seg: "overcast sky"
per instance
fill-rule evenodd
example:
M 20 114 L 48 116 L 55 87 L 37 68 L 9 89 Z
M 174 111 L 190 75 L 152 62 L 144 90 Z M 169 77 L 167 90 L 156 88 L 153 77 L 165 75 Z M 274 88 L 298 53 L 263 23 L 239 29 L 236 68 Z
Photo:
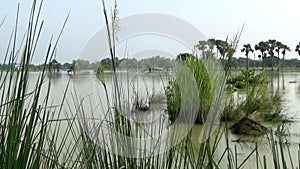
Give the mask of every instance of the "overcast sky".
M 208 38 L 213 38 L 225 40 L 227 36 L 231 37 L 245 24 L 244 30 L 241 37 L 239 47 L 248 42 L 253 46 L 260 41 L 265 41 L 269 39 L 275 39 L 289 46 L 293 51 L 286 54 L 286 58 L 300 58 L 294 51 L 295 47 L 300 40 L 300 24 L 299 20 L 300 12 L 300 1 L 296 0 L 255 0 L 249 1 L 233 0 L 152 0 L 118 0 L 119 17 L 122 18 L 136 14 L 149 13 L 158 13 L 171 15 L 182 19 L 192 24 Z M 58 47 L 57 58 L 60 62 L 70 62 L 74 59 L 78 58 L 82 49 L 90 38 L 98 31 L 104 27 L 104 22 L 102 12 L 101 0 L 45 0 L 43 5 L 42 18 L 45 22 L 42 36 L 40 40 L 38 55 L 33 62 L 36 63 L 42 63 L 43 57 L 39 55 L 46 52 L 46 46 L 52 34 L 57 37 L 64 20 L 70 11 L 70 17 Z M 28 17 L 31 4 L 31 0 L 0 0 L 0 20 L 7 16 L 3 26 L 0 29 L 0 48 L 1 56 L 4 55 L 9 36 L 13 28 L 14 19 L 16 15 L 17 4 L 20 3 L 20 34 L 24 33 L 26 21 Z M 112 1 L 106 1 L 108 9 L 111 10 Z M 239 51 L 235 56 L 237 57 L 244 56 Z

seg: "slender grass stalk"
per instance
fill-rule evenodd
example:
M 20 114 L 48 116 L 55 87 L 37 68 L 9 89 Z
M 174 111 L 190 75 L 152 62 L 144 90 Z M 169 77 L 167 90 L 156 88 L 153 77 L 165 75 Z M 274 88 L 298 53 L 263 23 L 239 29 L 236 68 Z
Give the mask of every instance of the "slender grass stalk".
M 0 29 L 4 23 L 6 19 L 7 15 L 6 14 L 0 23 Z
M 266 156 L 264 154 L 263 159 L 264 169 L 267 169 L 267 163 Z
M 300 168 L 300 142 L 298 145 L 298 165 L 299 167 L 297 168 Z

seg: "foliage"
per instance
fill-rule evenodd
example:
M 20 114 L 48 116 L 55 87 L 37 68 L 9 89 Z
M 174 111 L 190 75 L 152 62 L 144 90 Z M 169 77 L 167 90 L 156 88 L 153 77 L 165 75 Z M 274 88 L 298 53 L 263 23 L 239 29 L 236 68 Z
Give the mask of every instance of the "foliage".
M 177 55 L 176 60 L 177 62 L 184 61 L 185 61 L 190 58 L 197 58 L 195 56 L 189 53 L 181 53 Z
M 104 69 L 111 70 L 112 70 L 112 65 L 113 67 L 112 60 L 111 58 L 105 58 L 106 59 L 102 59 L 100 62 L 100 64 Z M 119 61 L 119 60 L 116 56 L 115 60 L 115 64 L 117 64 L 114 66 L 118 67 L 118 65 L 119 65 L 121 61 Z
M 167 98 L 167 109 L 169 116 L 170 120 L 173 122 L 175 121 L 179 113 L 180 109 L 181 98 L 180 91 L 179 87 L 175 80 L 169 80 L 168 85 L 165 90 L 165 94 Z
M 154 67 L 166 69 L 170 68 L 172 64 L 172 60 L 169 58 L 165 58 L 158 55 L 156 56 L 154 56 L 149 58 L 145 58 L 138 61 L 138 63 L 139 67 L 144 68 L 152 68 Z
M 48 70 L 49 68 L 49 72 L 59 72 L 61 65 L 62 64 L 58 63 L 56 59 L 54 59 L 49 63 Z
M 146 69 L 150 67 L 155 67 L 167 69 L 171 67 L 171 66 L 175 60 L 173 59 L 164 58 L 160 57 L 159 61 L 154 57 L 138 60 L 134 59 L 124 59 L 119 63 L 118 68 L 123 70 L 126 69 Z M 258 68 L 262 66 L 262 62 L 266 66 L 264 67 L 269 67 L 273 66 L 277 64 L 277 62 L 281 62 L 282 60 L 277 57 L 273 57 L 267 56 L 263 61 L 255 60 L 248 58 L 249 67 Z M 230 61 L 229 66 L 232 68 L 239 68 L 246 67 L 247 65 L 247 59 L 243 57 L 235 58 L 237 57 L 232 57 Z M 283 62 L 285 62 L 284 66 L 287 68 L 300 68 L 300 60 L 296 59 L 287 59 Z M 65 71 L 69 70 L 73 70 L 73 64 L 75 64 L 75 61 L 74 63 L 70 63 L 66 62 L 67 63 L 59 63 L 60 65 L 60 70 Z M 89 63 L 89 65 L 85 64 L 85 66 L 80 66 L 85 69 L 90 70 L 94 70 L 96 71 L 100 63 L 101 62 L 92 62 L 94 63 Z M 40 71 L 42 70 L 44 65 L 43 64 L 37 65 L 39 64 L 32 64 L 32 62 L 29 66 L 29 70 L 32 71 Z M 207 50 L 205 51 L 204 52 L 204 58 L 210 57 L 214 57 L 216 55 L 212 52 L 209 51 L 211 50 Z M 10 67 L 10 65 L 3 63 L 4 64 L 0 64 L 0 70 L 8 70 Z M 13 67 L 18 68 L 16 67 L 20 64 L 15 63 L 12 63 Z M 83 60 L 84 62 L 88 62 L 89 61 Z M 282 52 L 284 53 L 284 51 L 282 48 Z M 110 64 L 109 62 L 108 65 Z M 110 66 L 105 66 L 108 67 Z
M 216 47 L 218 51 L 221 55 L 221 59 L 230 59 L 233 55 L 235 52 L 235 50 L 233 46 L 226 41 L 220 40 L 216 40 Z
M 250 59 L 250 58 L 248 59 L 249 65 L 251 68 L 252 66 L 254 70 L 255 69 L 262 67 L 262 63 L 263 62 L 263 65 L 265 65 L 265 67 L 271 67 L 271 66 L 276 64 L 276 62 L 280 62 L 282 60 L 278 60 L 278 57 L 274 57 L 271 59 L 270 57 L 266 57 L 263 61 L 256 60 Z M 247 66 L 247 60 L 246 58 L 240 57 L 239 58 L 233 57 L 230 63 L 231 70 L 232 69 L 238 69 L 243 68 Z M 286 59 L 285 62 L 284 66 L 287 68 L 300 68 L 300 60 L 296 59 Z
M 300 54 L 300 41 L 299 44 L 297 44 L 295 48 L 295 52 L 297 52 L 299 56 Z
M 195 78 L 199 91 L 200 101 L 201 99 L 200 104 L 198 116 L 198 122 L 201 123 L 206 117 L 208 113 L 210 107 L 211 97 L 211 87 L 210 82 L 206 68 L 204 65 L 202 60 L 197 58 L 190 54 L 181 55 L 183 54 L 177 56 L 177 58 L 181 58 L 190 70 Z M 167 103 L 168 113 L 170 114 L 171 120 L 177 119 L 176 118 L 179 112 L 180 104 L 180 89 L 175 79 L 169 81 L 169 85 L 165 88 L 165 93 L 167 97 Z
M 283 69 L 284 65 L 286 51 L 290 51 L 290 48 L 286 45 L 274 39 L 269 39 L 269 40 L 264 42 L 264 41 L 259 42 L 256 46 L 255 44 L 255 50 L 258 50 L 262 53 L 257 56 L 263 61 L 262 66 L 269 65 L 272 69 L 273 71 L 273 68 L 277 63 L 278 71 L 279 69 L 280 61 Z M 281 63 L 280 55 L 280 50 L 282 54 L 282 62 Z M 267 54 L 269 55 L 269 61 L 265 61 L 266 58 L 268 57 Z M 275 58 L 275 52 L 277 52 L 277 58 Z M 275 59 L 277 61 L 272 61 Z
M 258 50 L 262 53 L 258 55 L 258 58 L 262 60 L 263 60 L 267 57 L 268 45 L 266 42 L 260 41 L 262 42 L 259 42 L 256 46 L 255 44 L 255 48 L 256 52 Z M 264 65 L 262 62 L 262 66 L 264 69 Z
M 202 51 L 203 54 L 206 49 L 208 44 L 208 42 L 204 40 L 201 40 L 201 42 L 200 40 L 196 46 L 198 49 L 198 50 Z
M 155 67 L 167 69 L 171 67 L 172 62 L 171 59 L 158 56 L 153 56 L 153 57 L 141 59 L 142 60 L 138 60 L 134 58 L 126 58 L 120 59 L 116 58 L 115 63 L 116 68 L 121 69 L 138 69 L 151 68 Z M 106 70 L 112 70 L 112 62 L 111 58 L 105 58 L 100 61 L 100 65 Z
M 228 120 L 235 121 L 243 117 L 250 117 L 255 120 L 263 123 L 267 122 L 271 122 L 270 117 L 276 117 L 277 122 L 285 121 L 284 116 L 280 114 L 280 98 L 278 93 L 274 94 L 268 93 L 268 83 L 264 82 L 256 83 L 251 86 L 250 91 L 245 94 L 241 94 L 237 91 L 237 99 L 232 96 L 230 98 L 227 102 L 226 106 L 224 110 L 224 115 L 223 120 Z M 237 101 L 241 99 L 243 101 Z
M 277 94 L 273 95 L 267 92 L 268 91 L 267 87 L 269 86 L 265 83 L 266 84 L 257 84 L 252 87 L 251 91 L 247 94 L 246 99 L 242 104 L 243 108 L 243 110 L 246 116 L 250 115 L 254 113 L 258 114 L 261 113 L 273 114 L 273 110 L 275 107 L 276 109 L 279 104 L 280 103 L 278 98 L 279 98 Z
M 259 74 L 255 75 L 255 72 L 251 70 L 242 69 L 242 74 L 240 75 L 229 78 L 226 83 L 230 85 L 235 88 L 239 89 L 243 89 L 249 86 L 250 85 L 260 84 L 266 82 L 266 76 L 264 72 L 260 72 Z
M 76 71 L 81 70 L 86 70 L 90 69 L 90 65 L 89 61 L 80 59 L 76 59 L 78 60 L 73 60 L 73 63 L 72 63 L 75 68 Z
M 262 41 L 260 42 L 256 45 L 255 44 L 255 48 L 256 52 L 258 50 L 262 53 L 257 56 L 261 59 L 263 59 L 267 57 L 267 53 L 266 53 L 268 50 L 268 44 L 265 42 Z
M 234 96 L 232 95 L 230 95 L 228 99 L 226 101 L 221 120 L 224 121 L 234 122 L 238 120 L 244 116 L 244 114 L 242 110 L 243 107 L 236 104 L 236 100 Z
M 249 65 L 248 56 L 249 52 L 252 52 L 253 54 L 254 51 L 251 46 L 250 44 L 247 44 L 243 45 L 243 50 L 242 48 L 241 52 L 245 52 L 245 56 L 247 57 L 246 69 L 249 70 Z

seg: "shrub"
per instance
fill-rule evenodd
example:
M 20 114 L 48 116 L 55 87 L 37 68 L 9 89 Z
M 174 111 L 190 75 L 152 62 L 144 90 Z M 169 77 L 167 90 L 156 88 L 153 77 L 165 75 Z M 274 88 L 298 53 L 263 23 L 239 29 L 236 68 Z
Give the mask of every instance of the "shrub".
M 243 69 L 242 72 L 242 74 L 237 76 L 232 77 L 227 80 L 226 83 L 229 84 L 238 89 L 243 89 L 250 85 L 253 85 L 262 83 L 266 82 L 266 76 L 264 72 L 258 73 L 260 74 L 255 75 L 254 71 Z
M 206 117 L 209 111 L 211 102 L 212 95 L 211 86 L 208 73 L 207 72 L 206 68 L 202 60 L 195 57 L 186 57 L 185 61 L 181 62 L 186 64 L 191 71 L 192 72 L 197 84 L 199 91 L 200 103 L 198 115 L 197 120 L 198 123 L 201 123 Z M 173 80 L 170 80 L 168 85 L 165 90 L 165 93 L 167 97 L 167 108 L 170 118 L 171 122 L 175 120 L 180 110 L 181 97 L 180 93 L 180 89 L 176 81 L 176 79 L 171 79 Z

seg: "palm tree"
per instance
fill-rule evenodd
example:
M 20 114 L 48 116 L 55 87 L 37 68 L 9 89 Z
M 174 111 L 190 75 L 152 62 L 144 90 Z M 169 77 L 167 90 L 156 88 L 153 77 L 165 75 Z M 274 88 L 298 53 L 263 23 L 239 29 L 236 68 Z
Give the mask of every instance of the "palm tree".
M 248 72 L 249 66 L 249 61 L 248 56 L 249 52 L 252 52 L 253 54 L 254 51 L 251 46 L 250 44 L 246 44 L 244 45 L 243 46 L 243 50 L 242 48 L 241 52 L 245 52 L 245 55 L 247 59 L 246 62 L 246 68 Z
M 59 72 L 60 70 L 60 65 L 62 64 L 58 63 L 59 62 L 55 59 L 53 59 L 49 64 L 49 71 L 52 72 L 52 71 L 55 72 Z
M 282 50 L 283 48 L 282 55 L 283 55 L 282 62 L 282 66 L 281 64 L 282 68 L 282 72 L 283 70 L 284 64 L 286 51 L 291 51 L 289 47 L 286 45 L 282 45 Z
M 205 51 L 207 47 L 207 41 L 203 40 L 201 42 L 200 40 L 196 46 L 196 48 L 202 52 L 202 56 L 205 57 L 204 54 L 205 56 Z
M 280 50 L 283 49 L 284 45 L 279 41 L 277 41 L 275 46 L 276 46 L 275 50 L 277 53 L 278 61 L 277 65 L 277 69 L 279 72 L 280 58 Z
M 220 40 L 216 40 L 215 43 L 216 46 L 218 51 L 220 54 L 222 59 L 225 59 L 226 55 L 229 51 L 228 51 L 230 46 L 228 42 L 226 41 Z
M 231 43 L 230 45 L 227 41 L 220 40 L 216 40 L 215 42 L 218 51 L 216 52 L 219 52 L 221 56 L 221 58 L 220 59 L 223 64 L 224 67 L 226 71 L 226 73 L 228 69 L 229 71 L 231 60 L 232 57 L 235 52 L 235 48 L 234 48 Z
M 271 59 L 272 64 L 271 62 L 272 71 L 273 71 L 274 61 L 273 63 L 274 55 L 274 51 L 276 47 L 276 42 L 278 41 L 274 40 L 270 40 L 272 39 L 268 40 L 266 43 L 268 44 L 268 50 L 267 48 L 268 52 L 269 55 Z
M 212 38 L 207 40 L 207 44 L 209 48 L 211 53 L 212 53 L 214 48 L 215 48 L 216 42 L 216 40 Z
M 261 59 L 262 63 L 262 67 L 264 68 L 263 60 L 265 59 L 267 55 L 266 53 L 268 49 L 268 44 L 265 42 L 262 41 L 260 42 L 256 45 L 255 44 L 255 48 L 256 52 L 258 50 L 262 53 L 257 56 Z
M 297 52 L 299 56 L 300 54 L 300 41 L 298 45 L 296 45 L 295 52 Z

